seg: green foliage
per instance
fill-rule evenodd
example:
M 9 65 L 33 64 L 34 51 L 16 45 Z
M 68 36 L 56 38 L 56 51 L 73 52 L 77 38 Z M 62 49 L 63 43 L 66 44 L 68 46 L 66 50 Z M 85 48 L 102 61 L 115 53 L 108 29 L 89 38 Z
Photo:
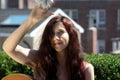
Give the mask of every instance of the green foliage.
M 120 55 L 107 54 L 103 53 L 105 54 L 99 54 L 93 55 L 95 54 L 91 55 L 85 55 L 85 58 L 91 62 L 93 64 L 95 72 L 95 80 L 120 80 Z
M 0 69 L 0 80 L 1 80 L 1 78 L 9 74 L 14 73 L 22 73 L 30 75 L 32 75 L 32 69 L 30 67 L 23 65 L 20 64 L 16 62 L 12 59 L 4 52 L 0 52 L 0 66 L 1 64 Z
M 120 55 L 105 54 L 105 53 L 103 54 L 94 54 L 90 55 L 86 54 L 85 57 L 85 59 L 89 61 L 93 64 L 95 73 L 95 80 L 120 80 Z M 0 52 L 0 79 L 6 75 L 13 73 L 22 73 L 30 75 L 32 75 L 32 69 L 30 67 L 23 65 L 20 64 L 16 62 L 12 59 L 4 52 Z

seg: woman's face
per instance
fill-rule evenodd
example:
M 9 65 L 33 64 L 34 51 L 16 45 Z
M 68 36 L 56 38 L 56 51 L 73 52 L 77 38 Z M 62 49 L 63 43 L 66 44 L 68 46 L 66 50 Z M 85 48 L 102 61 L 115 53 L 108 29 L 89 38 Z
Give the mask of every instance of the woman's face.
M 54 35 L 51 41 L 52 45 L 52 46 L 57 52 L 61 52 L 64 51 L 64 50 L 67 46 L 69 42 L 69 35 L 67 31 L 62 23 L 63 22 L 60 22 L 56 23 L 53 30 L 54 34 Z

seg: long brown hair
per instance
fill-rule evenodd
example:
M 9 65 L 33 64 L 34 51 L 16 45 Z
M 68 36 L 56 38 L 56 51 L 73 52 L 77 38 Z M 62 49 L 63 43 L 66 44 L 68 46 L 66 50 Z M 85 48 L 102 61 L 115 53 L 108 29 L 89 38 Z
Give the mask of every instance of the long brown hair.
M 42 64 L 41 65 L 45 73 L 46 79 L 47 80 L 57 80 L 56 71 L 57 73 L 57 66 L 58 62 L 57 60 L 56 53 L 55 49 L 52 48 L 51 43 L 51 38 L 52 38 L 54 34 L 53 32 L 53 28 L 55 24 L 55 23 L 60 22 L 62 22 L 66 29 L 69 35 L 69 43 L 66 49 L 66 65 L 68 73 L 69 79 L 70 80 L 82 80 L 79 78 L 85 78 L 83 77 L 84 75 L 82 69 L 80 67 L 84 58 L 83 57 L 82 53 L 82 48 L 79 42 L 78 33 L 75 27 L 71 21 L 67 18 L 63 16 L 56 16 L 50 20 L 46 26 L 42 36 L 42 38 L 38 53 L 38 64 Z

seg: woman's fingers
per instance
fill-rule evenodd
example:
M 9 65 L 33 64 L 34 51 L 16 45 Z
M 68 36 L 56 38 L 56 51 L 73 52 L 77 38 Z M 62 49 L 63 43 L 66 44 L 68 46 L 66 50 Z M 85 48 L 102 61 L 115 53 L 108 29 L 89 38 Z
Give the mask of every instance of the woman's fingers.
M 36 6 L 32 11 L 29 17 L 33 20 L 33 21 L 38 22 L 41 20 L 42 20 L 51 15 L 51 12 L 50 12 L 45 9 L 43 9 L 38 6 Z

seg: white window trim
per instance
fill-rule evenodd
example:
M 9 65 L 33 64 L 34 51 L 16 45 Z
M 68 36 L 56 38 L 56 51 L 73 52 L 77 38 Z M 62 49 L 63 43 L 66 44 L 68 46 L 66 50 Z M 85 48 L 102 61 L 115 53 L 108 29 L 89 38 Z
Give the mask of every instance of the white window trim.
M 7 2 L 6 4 L 7 0 L 0 0 L 1 2 L 1 9 L 6 9 L 7 7 Z
M 20 9 L 24 9 L 24 0 L 19 0 L 18 4 L 19 8 Z

